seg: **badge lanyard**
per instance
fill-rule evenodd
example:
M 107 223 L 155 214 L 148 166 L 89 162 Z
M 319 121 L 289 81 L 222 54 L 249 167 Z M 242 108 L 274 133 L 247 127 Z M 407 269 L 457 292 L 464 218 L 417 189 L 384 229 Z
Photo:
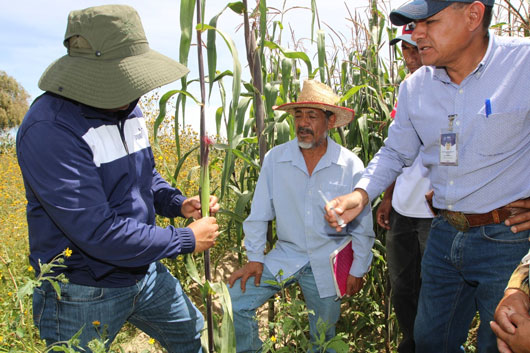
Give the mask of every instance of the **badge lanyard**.
M 448 129 L 442 129 L 440 137 L 440 165 L 454 166 L 458 166 L 458 151 L 457 147 L 458 137 L 458 133 L 453 131 L 453 123 L 457 116 L 457 114 L 448 115 Z

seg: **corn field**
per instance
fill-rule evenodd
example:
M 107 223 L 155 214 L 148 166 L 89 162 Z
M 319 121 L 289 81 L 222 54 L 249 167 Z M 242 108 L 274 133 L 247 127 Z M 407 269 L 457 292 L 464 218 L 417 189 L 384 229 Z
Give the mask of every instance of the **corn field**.
M 368 13 L 363 17 L 343 4 L 351 25 L 350 38 L 329 28 L 320 27 L 318 5 L 323 3 L 312 0 L 307 6 L 307 16 L 312 18 L 309 44 L 317 54 L 311 59 L 296 39 L 296 31 L 292 32 L 294 48 L 282 47 L 285 28 L 282 22 L 283 15 L 290 10 L 285 0 L 283 10 L 268 8 L 265 0 L 250 4 L 246 1 L 230 3 L 218 14 L 194 26 L 188 19 L 192 19 L 196 1 L 181 1 L 181 62 L 187 63 L 187 55 L 192 45 L 194 29 L 206 32 L 207 39 L 203 44 L 207 53 L 207 80 L 209 96 L 218 92 L 221 103 L 215 115 L 218 136 L 225 129 L 227 138 L 216 145 L 223 159 L 218 192 L 222 203 L 232 206 L 221 211 L 226 218 L 225 235 L 233 250 L 232 255 L 240 266 L 244 261 L 242 222 L 248 213 L 261 162 L 266 151 L 295 137 L 293 118 L 287 114 L 273 111 L 273 106 L 296 100 L 303 79 L 302 72 L 329 85 L 342 97 L 340 104 L 356 110 L 356 119 L 347 126 L 333 130 L 330 134 L 335 141 L 352 150 L 367 164 L 381 146 L 386 136 L 390 112 L 396 100 L 398 85 L 406 74 L 399 49 L 388 47 L 388 40 L 397 35 L 397 29 L 392 27 L 382 9 L 387 7 L 374 0 L 369 2 Z M 363 291 L 359 295 L 344 301 L 341 320 L 338 329 L 340 339 L 347 343 L 346 351 L 367 352 L 393 351 L 398 341 L 398 331 L 389 300 L 384 252 L 384 232 L 378 229 L 378 238 L 374 247 L 374 260 Z M 529 36 L 528 4 L 505 1 L 497 4 L 492 30 L 501 35 Z M 238 53 L 233 40 L 216 25 L 225 11 L 233 11 L 241 16 L 246 52 Z M 270 351 L 280 351 L 279 336 L 289 324 L 289 317 L 304 320 L 294 310 L 288 315 L 274 315 L 274 303 L 269 303 L 269 340 L 266 346 Z M 288 346 L 288 351 L 306 351 L 296 343 L 307 339 L 303 333 L 289 333 L 283 336 L 281 343 Z M 190 101 L 185 93 L 178 93 L 173 125 L 178 127 L 180 121 L 184 122 L 185 107 Z M 232 55 L 232 63 L 228 68 L 217 62 L 218 47 L 226 45 Z M 295 307 L 300 304 L 300 291 L 293 288 L 283 300 Z M 189 77 L 182 80 L 183 91 L 194 84 L 196 80 Z M 269 246 L 273 246 L 275 240 L 274 223 L 268 236 Z M 196 259 L 197 273 L 201 273 L 201 259 Z M 472 352 L 474 338 L 472 333 L 468 345 Z M 219 337 L 230 334 L 220 331 Z M 248 81 L 242 80 L 243 76 L 250 76 Z M 161 108 L 167 101 L 161 99 Z M 164 119 L 162 112 L 157 121 Z M 175 148 L 179 151 L 178 139 Z M 372 206 L 377 208 L 378 200 Z M 227 349 L 217 345 L 220 350 Z

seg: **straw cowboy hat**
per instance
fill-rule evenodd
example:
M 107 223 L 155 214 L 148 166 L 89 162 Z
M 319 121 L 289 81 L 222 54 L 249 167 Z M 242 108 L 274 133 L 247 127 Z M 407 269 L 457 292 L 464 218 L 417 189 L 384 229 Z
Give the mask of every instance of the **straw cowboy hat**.
M 64 42 L 69 54 L 58 59 L 45 70 L 39 82 L 39 88 L 82 103 L 94 107 L 108 109 L 119 108 L 132 102 L 151 90 L 172 82 L 186 75 L 189 71 L 185 66 L 151 49 L 146 38 L 139 15 L 132 7 L 124 5 L 104 5 L 70 12 Z
M 334 113 L 336 117 L 334 128 L 346 125 L 352 121 L 355 115 L 354 110 L 344 107 L 337 106 L 336 103 L 339 101 L 340 97 L 334 93 L 330 87 L 324 84 L 314 80 L 305 80 L 303 86 L 302 90 L 299 95 L 297 102 L 287 103 L 274 108 L 276 110 L 285 111 L 293 115 L 297 108 L 317 108 L 326 111 L 330 111 Z

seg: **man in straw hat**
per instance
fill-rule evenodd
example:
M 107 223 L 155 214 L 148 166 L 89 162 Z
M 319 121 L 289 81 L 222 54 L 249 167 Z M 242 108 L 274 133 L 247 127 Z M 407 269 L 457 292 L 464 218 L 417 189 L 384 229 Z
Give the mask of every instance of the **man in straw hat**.
M 275 147 L 266 154 L 255 190 L 250 214 L 243 224 L 248 262 L 244 267 L 234 272 L 229 280 L 236 335 L 237 352 L 254 352 L 260 349 L 262 344 L 258 336 L 258 325 L 255 319 L 256 309 L 281 289 L 280 285 L 271 285 L 267 281 L 286 281 L 287 286 L 298 283 L 302 289 L 308 309 L 314 313 L 309 315 L 309 326 L 312 339 L 318 336 L 317 320 L 321 319 L 326 325 L 326 339 L 335 337 L 335 326 L 340 314 L 340 301 L 337 301 L 329 255 L 341 245 L 351 240 L 356 259 L 349 268 L 347 280 L 347 295 L 353 295 L 363 287 L 363 275 L 367 272 L 372 258 L 371 249 L 374 239 L 370 208 L 366 209 L 360 218 L 349 224 L 339 233 L 327 225 L 323 217 L 325 201 L 352 190 L 364 167 L 359 158 L 327 137 L 329 129 L 349 124 L 354 117 L 354 110 L 335 105 L 340 98 L 327 86 L 314 80 L 305 81 L 297 102 L 284 104 L 275 109 L 289 112 L 294 118 L 296 139 Z M 265 255 L 268 222 L 276 219 L 277 240 L 274 249 Z M 253 276 L 254 281 L 246 281 Z
M 165 181 L 156 170 L 145 123 L 137 103 L 141 96 L 157 87 L 176 80 L 188 73 L 186 67 L 150 49 L 137 12 L 129 6 L 107 5 L 70 12 L 64 43 L 69 53 L 51 64 L 40 79 L 39 87 L 46 92 L 35 101 L 26 115 L 17 135 L 17 154 L 26 189 L 30 252 L 30 262 L 39 274 L 39 264 L 48 263 L 62 253 L 65 258 L 64 267 L 54 269 L 53 275 L 64 274 L 68 281 L 59 283 L 59 294 L 47 280 L 35 289 L 33 299 L 34 320 L 47 344 L 69 339 L 81 329 L 80 346 L 87 350 L 87 342 L 105 333 L 108 346 L 127 320 L 155 339 L 170 352 L 201 352 L 200 333 L 203 327 L 202 315 L 183 292 L 180 284 L 158 260 L 210 248 L 218 235 L 218 226 L 214 217 L 201 218 L 199 198 L 187 198 Z M 184 216 L 199 219 L 185 228 L 155 226 L 155 212 L 166 217 Z M 219 209 L 216 198 L 211 196 L 210 203 L 212 214 Z
M 400 86 L 398 112 L 385 144 L 367 167 L 354 192 L 331 201 L 330 205 L 347 220 L 353 219 L 365 206 L 391 183 L 404 166 L 409 166 L 419 153 L 425 166 L 429 169 L 434 192 L 433 205 L 440 211 L 433 221 L 422 262 L 422 283 L 414 332 L 416 351 L 424 353 L 461 352 L 468 335 L 470 325 L 478 310 L 481 322 L 478 332 L 478 353 L 498 352 L 495 336 L 488 325 L 501 298 L 510 275 L 529 248 L 530 224 L 530 183 L 530 107 L 528 96 L 530 89 L 530 45 L 529 39 L 498 37 L 488 32 L 494 0 L 472 1 L 414 0 L 391 12 L 390 19 L 394 25 L 403 25 L 413 21 L 417 24 L 411 36 L 418 46 L 423 66 Z M 326 214 L 331 226 L 338 226 L 330 209 Z

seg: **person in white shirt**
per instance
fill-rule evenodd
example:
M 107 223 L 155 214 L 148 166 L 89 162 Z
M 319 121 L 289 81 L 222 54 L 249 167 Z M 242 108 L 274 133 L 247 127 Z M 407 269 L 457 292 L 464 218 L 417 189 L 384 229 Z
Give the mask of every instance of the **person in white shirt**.
M 415 345 L 413 335 L 421 282 L 421 261 L 427 240 L 433 216 L 424 195 L 432 188 L 428 175 L 428 171 L 422 163 L 419 155 L 411 166 L 404 168 L 400 176 L 387 189 L 376 213 L 377 223 L 388 231 L 386 235 L 386 256 L 391 292 L 391 302 L 394 308 L 400 329 L 403 335 L 397 349 L 398 353 L 415 353 Z M 404 61 L 409 73 L 405 79 L 423 65 L 416 44 L 412 39 L 411 35 L 414 29 L 414 23 L 403 26 L 402 35 L 391 40 L 389 45 L 395 45 L 400 42 Z M 397 103 L 391 115 L 393 119 L 398 108 Z

